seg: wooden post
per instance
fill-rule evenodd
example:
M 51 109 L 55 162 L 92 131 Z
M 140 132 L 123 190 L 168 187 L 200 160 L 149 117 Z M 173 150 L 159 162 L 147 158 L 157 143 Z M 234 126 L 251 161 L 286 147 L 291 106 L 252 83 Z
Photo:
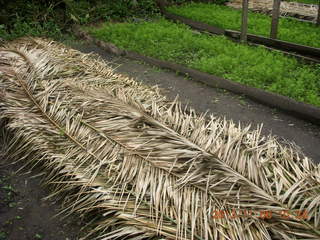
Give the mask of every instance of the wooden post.
M 157 0 L 155 1 L 159 8 L 160 8 L 161 12 L 165 10 L 165 8 L 169 5 L 167 1 L 165 0 Z
M 273 0 L 272 18 L 272 19 L 271 27 L 270 38 L 275 39 L 277 38 L 278 28 L 280 12 L 280 8 L 281 0 Z
M 247 42 L 247 37 L 248 21 L 248 12 L 249 0 L 242 0 L 242 18 L 241 33 L 240 38 L 241 42 Z
M 320 0 L 318 2 L 318 11 L 316 25 L 319 26 L 320 26 Z

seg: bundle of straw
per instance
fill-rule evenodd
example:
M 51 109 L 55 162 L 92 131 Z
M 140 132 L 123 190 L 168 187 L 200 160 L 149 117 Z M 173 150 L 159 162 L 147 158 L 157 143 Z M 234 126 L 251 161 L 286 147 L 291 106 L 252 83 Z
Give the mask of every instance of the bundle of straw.
M 52 196 L 60 196 L 64 201 L 63 214 L 75 213 L 85 218 L 91 230 L 85 238 L 90 239 L 252 239 L 319 239 L 320 199 L 320 169 L 293 145 L 281 143 L 273 136 L 261 136 L 261 128 L 253 130 L 213 116 L 199 115 L 192 109 L 183 108 L 178 101 L 170 102 L 160 95 L 157 87 L 147 87 L 121 75 L 115 74 L 108 64 L 95 56 L 83 54 L 55 42 L 37 38 L 21 40 L 6 44 L 0 51 L 0 83 L 1 88 L 0 117 L 13 136 L 6 155 L 12 160 L 23 161 L 27 167 L 41 166 L 46 174 L 46 182 L 52 191 Z

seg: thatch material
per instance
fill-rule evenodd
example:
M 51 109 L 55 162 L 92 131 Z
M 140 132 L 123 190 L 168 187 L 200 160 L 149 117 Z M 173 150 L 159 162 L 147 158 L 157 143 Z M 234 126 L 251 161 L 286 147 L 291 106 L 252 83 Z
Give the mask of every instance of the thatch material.
M 315 22 L 316 21 L 319 5 L 313 4 L 307 4 L 291 1 L 281 1 L 280 10 L 281 17 L 282 16 L 289 16 L 298 17 L 298 18 L 310 20 Z M 273 5 L 273 1 L 271 0 L 251 0 L 253 1 L 249 1 L 249 9 L 255 11 L 267 13 L 271 13 L 272 11 Z M 232 7 L 237 9 L 241 9 L 242 7 L 242 1 L 240 0 L 234 0 L 226 3 L 227 6 Z
M 40 39 L 31 39 L 8 44 L 0 50 L 1 118 L 7 122 L 6 126 L 14 135 L 8 151 L 10 158 L 25 161 L 28 166 L 39 165 L 46 170 L 46 181 L 56 195 L 62 196 L 65 201 L 64 213 L 76 213 L 90 217 L 92 230 L 88 238 L 108 239 L 319 239 L 320 199 L 320 169 L 290 144 L 281 144 L 273 136 L 263 137 L 260 133 L 262 129 L 252 130 L 248 127 L 243 128 L 223 119 L 218 119 L 213 116 L 197 115 L 193 109 L 183 109 L 178 101 L 171 103 L 158 93 L 157 88 L 150 88 L 115 73 L 101 60 L 64 47 L 59 44 Z M 239 213 L 247 210 L 272 212 L 272 217 L 265 219 L 255 216 L 232 216 L 234 208 Z M 218 218 L 213 217 L 216 211 L 225 210 L 230 216 Z M 306 210 L 308 214 L 306 219 L 296 216 L 295 210 Z M 282 216 L 285 211 L 293 218 L 289 219 Z

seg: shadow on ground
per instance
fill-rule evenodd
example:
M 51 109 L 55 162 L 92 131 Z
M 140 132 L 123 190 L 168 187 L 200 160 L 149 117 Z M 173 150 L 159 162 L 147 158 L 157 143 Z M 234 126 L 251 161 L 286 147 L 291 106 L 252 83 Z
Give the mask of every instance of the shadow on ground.
M 49 192 L 40 185 L 41 180 L 41 176 L 33 177 L 40 172 L 36 170 L 28 173 L 22 170 L 19 174 L 15 173 L 21 166 L 21 164 L 11 165 L 4 165 L 2 159 L 0 159 L 0 240 L 74 240 L 79 239 L 79 233 L 81 221 L 71 217 L 62 220 L 60 217 L 53 218 L 59 212 L 60 204 L 52 201 L 42 199 L 47 196 Z

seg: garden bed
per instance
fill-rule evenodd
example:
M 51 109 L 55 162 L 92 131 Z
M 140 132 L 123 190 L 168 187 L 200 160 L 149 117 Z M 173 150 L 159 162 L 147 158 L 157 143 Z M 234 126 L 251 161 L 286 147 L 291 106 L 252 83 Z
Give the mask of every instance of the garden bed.
M 248 34 L 247 38 L 250 44 L 251 43 L 265 46 L 269 48 L 281 51 L 287 55 L 293 56 L 299 59 L 304 61 L 311 62 L 320 63 L 320 49 L 288 42 L 256 35 Z M 202 32 L 206 32 L 211 33 L 217 35 L 224 35 L 228 37 L 233 40 L 238 41 L 240 40 L 240 31 L 228 30 L 224 29 L 204 23 L 195 21 L 187 18 L 164 11 L 163 10 L 163 14 L 167 19 L 183 23 L 189 26 L 194 29 L 198 30 Z
M 235 43 L 222 36 L 212 36 L 197 34 L 183 24 L 174 24 L 163 19 L 156 20 L 158 21 L 133 24 L 135 23 L 105 24 L 99 28 L 93 29 L 86 29 L 96 38 L 107 42 L 111 42 L 123 49 L 135 51 L 144 55 L 184 65 L 211 74 L 238 82 L 243 84 L 273 92 L 293 98 L 299 101 L 315 105 L 320 107 L 320 88 L 319 84 L 320 65 L 311 66 L 300 63 L 295 59 L 283 56 L 283 54 L 269 51 L 260 47 L 252 47 Z
M 184 25 L 176 25 L 165 20 L 161 19 L 157 21 L 137 24 L 128 23 L 106 24 L 96 29 L 85 29 L 98 39 L 94 41 L 109 51 L 119 55 L 126 55 L 132 58 L 142 60 L 163 67 L 184 73 L 211 86 L 228 89 L 233 92 L 240 93 L 271 106 L 293 113 L 314 122 L 320 121 L 320 98 L 319 94 L 320 90 L 319 80 L 320 66 L 315 64 L 313 67 L 299 63 L 296 59 L 286 57 L 282 54 L 268 51 L 260 47 L 251 47 L 244 45 L 240 45 L 228 40 L 222 36 L 209 36 L 196 34 Z M 114 45 L 104 44 L 111 41 Z M 267 100 L 267 95 L 273 98 Z M 300 109 L 304 114 L 299 113 Z M 311 118 L 318 119 L 314 121 Z
M 190 4 L 186 4 L 182 6 L 170 6 L 164 11 L 169 13 L 187 18 L 195 21 L 200 22 L 223 29 L 240 30 L 241 26 L 241 10 L 233 9 L 229 7 L 211 4 L 199 3 L 192 3 Z M 293 19 L 285 18 L 281 18 L 279 24 L 279 31 L 278 36 L 279 40 L 290 42 L 315 48 L 320 48 L 320 28 L 311 23 L 297 21 Z M 248 32 L 252 34 L 263 36 L 268 36 L 270 31 L 271 21 L 271 17 L 260 13 L 249 12 Z

